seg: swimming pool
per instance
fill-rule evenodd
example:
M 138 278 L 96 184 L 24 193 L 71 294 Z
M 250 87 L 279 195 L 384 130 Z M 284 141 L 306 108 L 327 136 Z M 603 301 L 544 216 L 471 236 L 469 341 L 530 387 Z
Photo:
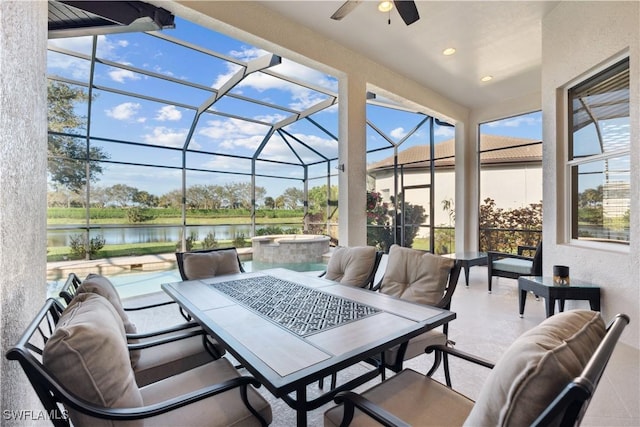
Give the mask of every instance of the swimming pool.
M 109 280 L 116 286 L 121 298 L 125 298 L 148 293 L 156 292 L 162 289 L 160 284 L 181 281 L 181 277 L 177 268 L 167 270 L 148 271 L 138 272 L 130 272 L 108 275 Z M 326 264 L 320 263 L 279 263 L 275 264 L 269 263 L 261 263 L 254 261 L 242 261 L 242 265 L 246 272 L 258 271 L 271 268 L 286 268 L 301 272 L 318 272 L 318 274 L 326 269 Z M 48 297 L 55 297 L 58 295 L 60 288 L 64 285 L 65 279 L 48 282 Z

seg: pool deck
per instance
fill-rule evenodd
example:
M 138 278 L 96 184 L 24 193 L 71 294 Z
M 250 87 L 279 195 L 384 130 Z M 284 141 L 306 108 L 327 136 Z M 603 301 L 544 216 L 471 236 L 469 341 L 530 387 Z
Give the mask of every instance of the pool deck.
M 175 253 L 108 258 L 90 260 L 78 260 L 51 262 L 47 264 L 47 280 L 57 280 L 65 278 L 72 272 L 78 274 L 81 278 L 90 273 L 95 273 L 107 275 L 133 271 L 153 271 L 169 269 L 176 267 L 176 262 Z M 251 247 L 245 248 L 237 248 L 241 260 L 245 257 L 250 258 L 252 251 Z
M 47 263 L 47 281 L 54 281 L 62 279 L 66 279 L 69 273 L 75 273 L 80 277 L 85 277 L 87 274 L 92 273 L 107 275 L 130 272 L 155 271 L 177 268 L 176 264 L 175 253 L 121 257 L 109 258 L 104 258 L 92 260 L 78 260 L 51 262 Z M 236 248 L 241 260 L 250 260 L 252 255 L 252 247 Z M 323 255 L 324 264 L 327 264 L 331 251 Z

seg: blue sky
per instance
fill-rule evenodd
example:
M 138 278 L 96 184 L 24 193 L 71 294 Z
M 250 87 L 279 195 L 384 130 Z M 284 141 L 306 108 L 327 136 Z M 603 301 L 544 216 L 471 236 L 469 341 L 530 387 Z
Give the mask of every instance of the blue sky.
M 177 18 L 175 30 L 166 30 L 161 34 L 199 46 L 201 50 L 216 52 L 225 58 L 220 59 L 144 33 L 130 33 L 99 36 L 96 51 L 99 59 L 94 72 L 95 97 L 90 115 L 91 136 L 152 145 L 159 148 L 182 148 L 194 120 L 195 109 L 213 95 L 211 88 L 218 90 L 240 68 L 237 64 L 267 55 L 266 51 Z M 230 91 L 238 97 L 223 97 L 210 108 L 224 115 L 203 114 L 197 123 L 189 147 L 211 153 L 223 152 L 250 157 L 262 141 L 270 126 L 331 97 L 321 89 L 337 95 L 338 81 L 333 77 L 283 58 L 282 63 L 271 68 L 275 72 L 308 83 L 310 87 L 294 84 L 265 73 L 253 73 Z M 98 185 L 106 187 L 122 182 L 157 195 L 181 187 L 179 170 L 108 164 Z M 251 163 L 246 160 L 206 154 L 188 154 L 188 167 L 213 171 L 217 173 L 187 172 L 187 185 L 249 181 L 248 177 L 228 174 L 224 172 L 251 173 Z M 337 142 L 316 126 L 304 120 L 283 127 L 293 137 L 289 141 L 305 163 L 318 161 L 321 157 L 294 141 L 299 139 L 330 159 L 337 156 Z M 121 144 L 103 143 L 92 140 L 109 152 L 113 161 L 181 167 L 183 154 L 178 150 L 152 149 Z M 422 115 L 369 105 L 366 117 L 397 143 L 423 119 Z M 90 61 L 76 56 L 49 51 L 47 72 L 51 75 L 88 84 L 90 75 Z M 484 132 L 530 138 L 541 138 L 541 118 L 538 114 L 509 119 L 486 125 Z M 294 163 L 299 161 L 284 140 L 275 135 L 266 146 L 259 158 Z M 50 46 L 85 55 L 91 55 L 92 37 L 49 40 Z M 259 162 L 257 173 L 302 179 L 302 168 Z M 334 136 L 338 134 L 337 105 L 310 116 Z M 301 181 L 267 179 L 267 193 L 274 197 L 290 186 L 302 187 Z M 403 142 L 403 149 L 428 142 L 428 125 Z M 372 129 L 367 128 L 368 149 L 390 145 Z M 436 143 L 453 137 L 453 128 L 436 126 Z M 369 155 L 368 161 L 373 162 L 391 155 L 391 150 Z M 317 166 L 310 171 L 310 176 L 324 174 L 327 166 Z M 90 116 L 86 105 L 77 105 L 77 112 L 83 116 Z M 264 105 L 247 102 L 242 97 L 260 100 Z M 188 85 L 164 80 L 155 76 L 175 79 Z M 136 92 L 143 97 L 129 96 L 121 92 Z M 140 74 L 136 69 L 145 70 L 153 75 Z M 228 116 L 241 116 L 250 120 L 239 120 Z

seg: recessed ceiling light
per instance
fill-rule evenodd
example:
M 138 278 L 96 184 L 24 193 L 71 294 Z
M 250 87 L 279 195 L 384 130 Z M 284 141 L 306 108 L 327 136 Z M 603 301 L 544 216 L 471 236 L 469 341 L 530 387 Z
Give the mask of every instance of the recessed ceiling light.
M 379 2 L 378 6 L 378 10 L 381 12 L 388 12 L 393 8 L 393 4 L 392 1 L 383 0 Z
M 493 79 L 493 76 L 489 75 L 487 75 L 481 78 L 482 83 L 483 82 L 487 82 Z
M 456 49 L 451 47 L 443 50 L 442 53 L 443 55 L 448 56 L 453 55 L 456 51 Z

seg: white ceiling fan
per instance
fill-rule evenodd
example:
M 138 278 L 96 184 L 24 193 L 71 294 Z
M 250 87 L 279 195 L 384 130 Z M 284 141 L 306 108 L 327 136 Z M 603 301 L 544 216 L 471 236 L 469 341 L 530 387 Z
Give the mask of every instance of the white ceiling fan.
M 384 1 L 385 0 L 379 2 L 378 9 L 384 12 L 390 11 L 393 6 L 397 7 L 398 12 L 406 25 L 410 25 L 420 19 L 416 4 L 411 0 L 402 0 Z M 346 16 L 360 4 L 364 0 L 347 0 L 341 7 L 337 9 L 331 17 L 331 19 L 340 20 Z

